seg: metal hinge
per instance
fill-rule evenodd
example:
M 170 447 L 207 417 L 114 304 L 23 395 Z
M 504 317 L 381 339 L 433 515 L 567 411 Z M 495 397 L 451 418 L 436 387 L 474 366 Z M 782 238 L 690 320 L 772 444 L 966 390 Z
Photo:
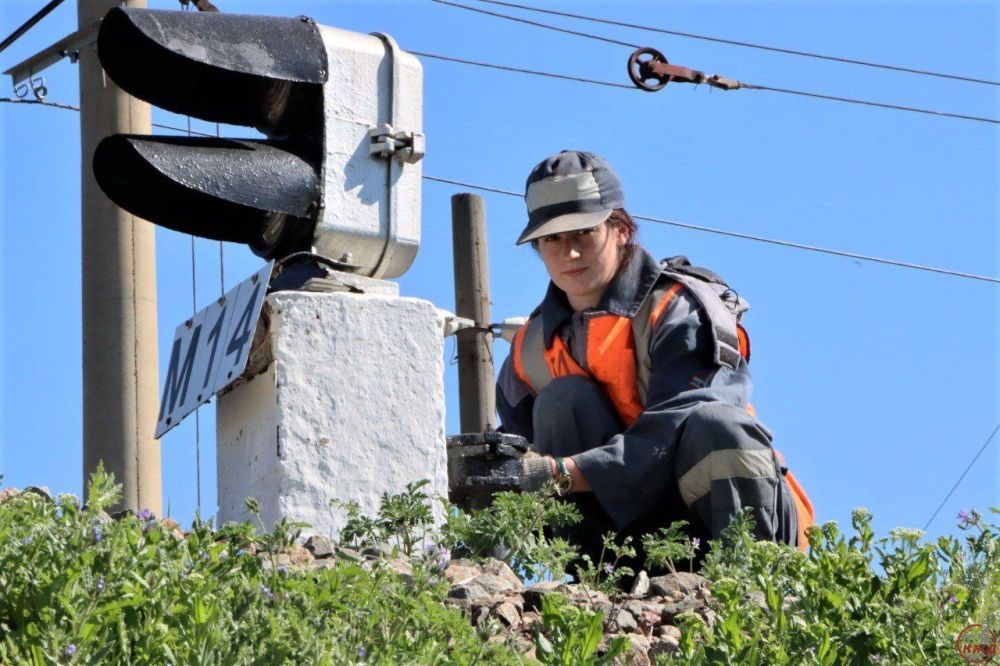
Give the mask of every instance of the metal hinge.
M 369 142 L 369 155 L 387 159 L 391 156 L 400 161 L 413 164 L 419 161 L 425 156 L 425 134 L 417 132 L 394 131 L 391 125 L 384 124 L 368 131 Z

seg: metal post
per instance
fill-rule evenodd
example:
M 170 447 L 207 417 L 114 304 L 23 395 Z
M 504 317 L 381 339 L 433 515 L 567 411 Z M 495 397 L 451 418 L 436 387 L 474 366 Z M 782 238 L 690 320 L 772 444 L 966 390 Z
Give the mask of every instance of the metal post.
M 146 508 L 161 516 L 160 444 L 153 436 L 158 408 L 158 378 L 154 226 L 119 209 L 100 190 L 91 171 L 95 146 L 105 136 L 117 132 L 147 134 L 151 131 L 150 105 L 127 95 L 104 76 L 94 45 L 81 50 L 79 62 L 81 112 L 83 376 L 83 470 L 85 490 L 91 474 L 101 461 L 124 487 L 120 507 L 136 510 Z M 121 4 L 118 0 L 78 0 L 78 24 L 82 28 L 101 18 L 110 9 Z M 128 6 L 146 7 L 146 0 L 129 0 Z
M 454 273 L 455 277 L 456 315 L 461 318 L 467 318 L 477 323 L 477 327 L 460 330 L 457 334 L 461 433 L 479 433 L 495 427 L 495 400 L 492 350 L 493 334 L 488 328 L 491 318 L 487 244 L 484 200 L 478 195 L 463 193 L 452 196 Z

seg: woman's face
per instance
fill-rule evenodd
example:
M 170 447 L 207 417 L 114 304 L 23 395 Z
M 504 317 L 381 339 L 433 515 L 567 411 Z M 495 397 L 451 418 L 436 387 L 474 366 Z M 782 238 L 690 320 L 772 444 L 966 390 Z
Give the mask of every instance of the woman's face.
M 567 294 L 571 307 L 576 311 L 596 306 L 608 285 L 616 274 L 621 249 L 627 242 L 627 232 L 619 227 L 613 227 L 606 222 L 592 229 L 544 236 L 538 240 L 538 250 L 552 281 Z

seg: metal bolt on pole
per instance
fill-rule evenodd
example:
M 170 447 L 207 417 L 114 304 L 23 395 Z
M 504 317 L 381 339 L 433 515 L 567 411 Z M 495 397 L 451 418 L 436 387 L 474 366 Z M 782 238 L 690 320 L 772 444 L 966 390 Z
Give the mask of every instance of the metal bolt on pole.
M 154 226 L 114 205 L 99 188 L 92 171 L 94 150 L 100 140 L 113 133 L 149 134 L 151 129 L 150 106 L 126 94 L 103 73 L 95 47 L 81 49 L 79 61 L 81 116 L 83 336 L 83 471 L 85 492 L 89 477 L 101 461 L 124 488 L 119 507 L 136 510 L 146 508 L 161 516 L 160 443 L 153 437 L 158 410 L 158 379 Z M 78 0 L 78 23 L 83 29 L 122 3 L 117 0 Z M 145 7 L 145 0 L 129 0 L 129 7 Z
M 489 327 L 492 318 L 490 298 L 485 207 L 483 198 L 475 194 L 463 193 L 452 196 L 453 245 L 456 309 L 456 316 L 477 322 L 475 327 L 461 330 L 456 334 L 458 358 L 461 433 L 481 433 L 496 426 L 495 412 L 494 373 L 492 351 L 493 334 Z

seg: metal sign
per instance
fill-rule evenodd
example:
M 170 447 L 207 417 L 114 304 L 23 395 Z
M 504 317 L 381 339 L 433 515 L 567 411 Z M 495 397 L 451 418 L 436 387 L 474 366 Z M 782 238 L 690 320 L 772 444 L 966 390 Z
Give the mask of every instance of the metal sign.
M 245 368 L 253 338 L 273 266 L 270 261 L 266 266 L 242 282 L 216 301 L 177 327 L 161 396 L 161 403 L 154 437 L 158 438 L 182 421 L 189 414 L 239 377 Z

